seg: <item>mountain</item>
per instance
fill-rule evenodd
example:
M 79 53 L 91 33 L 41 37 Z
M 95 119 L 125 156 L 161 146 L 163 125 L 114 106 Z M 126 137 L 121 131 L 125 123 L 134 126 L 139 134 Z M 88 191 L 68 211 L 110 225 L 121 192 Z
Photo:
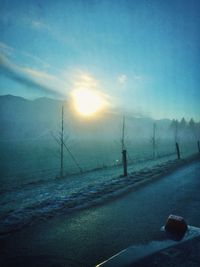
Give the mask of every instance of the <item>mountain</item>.
M 122 120 L 122 116 L 120 111 L 114 112 L 108 112 L 96 118 L 90 119 L 86 119 L 76 115 L 71 108 L 71 106 L 68 100 L 64 101 L 47 98 L 39 98 L 35 100 L 29 100 L 21 97 L 10 95 L 0 96 L 0 136 L 1 140 L 23 140 L 45 136 L 45 138 L 52 138 L 50 132 L 59 132 L 61 121 L 61 109 L 64 104 L 65 131 L 73 138 L 86 139 L 105 139 L 120 140 L 121 136 Z M 127 115 L 126 118 L 126 132 L 129 138 L 139 139 L 143 138 L 150 138 L 152 135 L 152 128 L 155 121 L 154 119 L 142 117 L 138 118 L 133 116 Z M 170 120 L 161 120 L 156 121 L 158 130 L 164 134 L 166 134 L 166 130 L 169 128 Z

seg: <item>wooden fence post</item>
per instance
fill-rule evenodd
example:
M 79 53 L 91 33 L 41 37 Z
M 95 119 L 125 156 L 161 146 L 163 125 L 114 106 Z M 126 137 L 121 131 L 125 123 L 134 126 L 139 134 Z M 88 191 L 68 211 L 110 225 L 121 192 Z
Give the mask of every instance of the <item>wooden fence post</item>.
M 125 148 L 122 152 L 122 157 L 123 165 L 124 177 L 128 176 L 127 175 L 127 160 L 126 151 Z
M 180 159 L 180 152 L 179 145 L 176 141 L 176 146 L 177 158 Z

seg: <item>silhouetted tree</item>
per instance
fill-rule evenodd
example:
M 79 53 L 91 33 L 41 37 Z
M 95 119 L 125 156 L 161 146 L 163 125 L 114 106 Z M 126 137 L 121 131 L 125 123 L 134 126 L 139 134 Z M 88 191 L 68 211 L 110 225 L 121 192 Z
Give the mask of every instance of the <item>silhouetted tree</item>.
M 198 122 L 197 125 L 197 138 L 200 139 L 200 122 Z
M 184 117 L 183 117 L 180 122 L 179 124 L 180 134 L 182 139 L 186 137 L 187 127 L 187 123 Z
M 197 130 L 197 141 L 198 151 L 200 154 L 200 122 L 196 124 Z
M 183 117 L 180 122 L 180 130 L 183 131 L 186 129 L 187 123 L 184 117 Z
M 178 142 L 179 128 L 179 124 L 178 120 L 173 119 L 170 125 L 170 129 L 172 130 L 174 135 L 174 139 L 175 143 Z
M 190 132 L 192 134 L 192 138 L 193 136 L 196 140 L 197 138 L 197 125 L 194 121 L 193 118 L 191 118 L 188 124 L 188 128 Z

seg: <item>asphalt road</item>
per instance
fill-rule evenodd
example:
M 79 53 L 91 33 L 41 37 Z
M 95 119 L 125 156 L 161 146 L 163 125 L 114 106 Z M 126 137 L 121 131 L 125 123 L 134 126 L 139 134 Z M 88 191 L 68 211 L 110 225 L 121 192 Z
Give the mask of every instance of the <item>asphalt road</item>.
M 51 219 L 29 227 L 6 238 L 0 240 L 2 257 L 0 262 L 1 266 L 34 266 L 69 267 L 78 266 L 80 267 L 93 266 L 111 256 L 117 252 L 131 245 L 144 243 L 158 238 L 160 233 L 159 230 L 170 213 L 183 216 L 188 224 L 200 227 L 200 215 L 199 211 L 200 201 L 200 162 L 195 162 L 187 166 L 183 167 L 171 174 L 129 193 L 127 195 L 100 206 L 98 206 L 66 216 Z

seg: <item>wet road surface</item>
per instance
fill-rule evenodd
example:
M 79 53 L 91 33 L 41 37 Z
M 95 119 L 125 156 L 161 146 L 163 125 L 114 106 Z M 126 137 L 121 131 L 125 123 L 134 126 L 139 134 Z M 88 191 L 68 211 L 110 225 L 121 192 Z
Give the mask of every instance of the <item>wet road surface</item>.
M 198 211 L 200 204 L 200 162 L 195 162 L 187 166 L 183 167 L 171 174 L 151 183 L 132 191 L 128 194 L 103 205 L 95 207 L 69 215 L 51 219 L 29 227 L 6 238 L 0 240 L 1 246 L 1 266 L 49 266 L 54 267 L 93 266 L 111 256 L 121 250 L 133 244 L 141 244 L 159 238 L 159 229 L 164 223 L 169 214 L 177 214 L 183 216 L 186 220 L 188 224 L 200 227 L 200 215 Z

